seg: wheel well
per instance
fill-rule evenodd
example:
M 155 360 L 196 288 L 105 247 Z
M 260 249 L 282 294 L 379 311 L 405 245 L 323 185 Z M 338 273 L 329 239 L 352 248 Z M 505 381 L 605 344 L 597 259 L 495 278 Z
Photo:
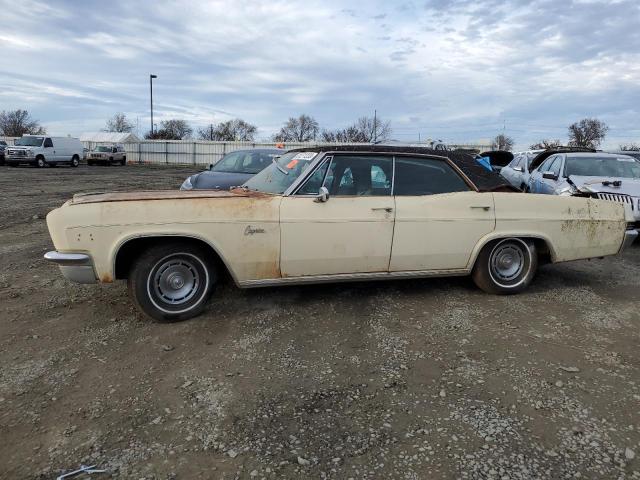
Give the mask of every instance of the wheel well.
M 493 243 L 510 238 L 516 238 L 522 240 L 529 240 L 533 242 L 535 246 L 538 257 L 538 264 L 541 265 L 552 263 L 552 252 L 550 247 L 544 239 L 540 238 L 524 236 L 512 235 L 514 236 L 506 236 L 498 238 L 491 239 L 489 242 L 485 243 L 479 251 L 478 254 L 488 245 Z M 477 255 L 474 263 L 474 265 L 477 260 Z
M 35 159 L 37 160 L 40 159 L 44 159 L 44 155 L 40 154 L 36 155 Z
M 123 244 L 118 250 L 116 254 L 115 265 L 115 279 L 124 279 L 128 278 L 130 268 L 141 253 L 152 247 L 163 243 L 174 242 L 182 242 L 202 248 L 209 253 L 211 259 L 216 267 L 219 277 L 219 281 L 231 279 L 231 275 L 227 267 L 218 254 L 209 244 L 204 241 L 195 238 L 176 236 L 159 236 L 155 237 L 144 237 L 131 239 Z
M 79 156 L 77 154 L 72 156 L 72 160 L 76 159 L 79 160 Z

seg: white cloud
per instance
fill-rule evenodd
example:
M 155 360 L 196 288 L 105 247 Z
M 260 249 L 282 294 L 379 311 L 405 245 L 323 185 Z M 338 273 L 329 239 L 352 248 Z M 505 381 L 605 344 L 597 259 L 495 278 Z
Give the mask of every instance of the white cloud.
M 597 116 L 610 123 L 612 143 L 639 133 L 640 38 L 636 33 L 640 12 L 636 0 L 563 2 L 552 0 L 426 0 L 426 4 L 407 2 L 400 5 L 374 0 L 356 8 L 342 1 L 252 1 L 58 2 L 54 5 L 30 0 L 15 4 L 0 0 L 0 8 L 8 12 L 0 37 L 4 57 L 0 69 L 0 96 L 3 108 L 26 108 L 57 129 L 96 130 L 116 111 L 124 111 L 148 124 L 148 74 L 159 75 L 154 85 L 156 116 L 161 119 L 179 115 L 197 126 L 238 116 L 260 125 L 262 135 L 268 135 L 289 116 L 305 113 L 315 115 L 324 127 L 343 126 L 376 108 L 392 125 L 399 140 L 431 137 L 454 141 L 481 139 L 499 133 L 506 119 L 508 132 L 524 147 L 543 136 L 565 138 L 567 125 L 583 116 Z

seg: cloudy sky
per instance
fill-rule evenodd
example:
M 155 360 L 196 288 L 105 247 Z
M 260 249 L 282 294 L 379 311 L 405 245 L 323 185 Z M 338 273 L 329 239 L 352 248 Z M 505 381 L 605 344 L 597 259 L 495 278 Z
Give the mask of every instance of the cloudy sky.
M 607 146 L 640 139 L 640 1 L 634 0 L 475 0 L 370 1 L 350 2 L 333 0 L 205 1 L 80 1 L 0 0 L 0 110 L 26 108 L 54 134 L 78 134 L 103 128 L 107 118 L 120 110 L 139 123 L 140 135 L 149 129 L 149 72 L 159 75 L 154 84 L 154 119 L 183 118 L 195 127 L 239 117 L 258 125 L 260 138 L 270 137 L 288 117 L 304 113 L 314 116 L 324 128 L 344 127 L 360 116 L 377 113 L 392 123 L 394 139 L 405 141 L 430 138 L 453 142 L 475 142 L 505 131 L 522 147 L 542 138 L 566 139 L 566 126 L 579 119 L 591 115 L 607 122 L 611 128 Z

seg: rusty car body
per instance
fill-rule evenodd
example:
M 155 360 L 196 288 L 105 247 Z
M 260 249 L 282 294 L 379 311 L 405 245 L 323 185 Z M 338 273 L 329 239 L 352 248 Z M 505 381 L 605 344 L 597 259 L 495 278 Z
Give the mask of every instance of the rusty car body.
M 530 284 L 539 263 L 567 261 L 618 254 L 638 233 L 627 228 L 631 213 L 621 204 L 589 198 L 520 194 L 501 177 L 480 167 L 470 155 L 395 146 L 330 146 L 290 151 L 239 188 L 229 190 L 167 191 L 79 194 L 46 217 L 55 249 L 44 257 L 59 265 L 66 278 L 83 283 L 127 280 L 130 292 L 142 312 L 158 320 L 173 321 L 192 317 L 203 310 L 215 284 L 227 275 L 240 287 L 250 287 L 359 280 L 372 280 L 472 274 L 475 283 L 487 292 L 504 294 L 519 292 Z

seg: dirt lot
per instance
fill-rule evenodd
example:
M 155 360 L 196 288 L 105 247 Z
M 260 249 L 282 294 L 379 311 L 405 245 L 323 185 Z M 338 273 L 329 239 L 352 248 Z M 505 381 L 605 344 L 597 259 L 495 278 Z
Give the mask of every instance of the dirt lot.
M 467 278 L 240 291 L 230 286 L 220 288 L 203 316 L 180 324 L 156 324 L 141 317 L 130 302 L 124 284 L 80 286 L 69 283 L 41 257 L 51 246 L 43 217 L 76 191 L 176 188 L 191 170 L 140 167 L 81 167 L 77 169 L 0 168 L 0 362 L 0 477 L 49 479 L 82 463 L 97 464 L 111 473 L 91 478 L 353 478 L 461 479 L 640 478 L 640 294 L 640 248 L 636 246 L 620 257 L 543 267 L 529 292 L 513 297 L 489 296 L 477 290 Z

